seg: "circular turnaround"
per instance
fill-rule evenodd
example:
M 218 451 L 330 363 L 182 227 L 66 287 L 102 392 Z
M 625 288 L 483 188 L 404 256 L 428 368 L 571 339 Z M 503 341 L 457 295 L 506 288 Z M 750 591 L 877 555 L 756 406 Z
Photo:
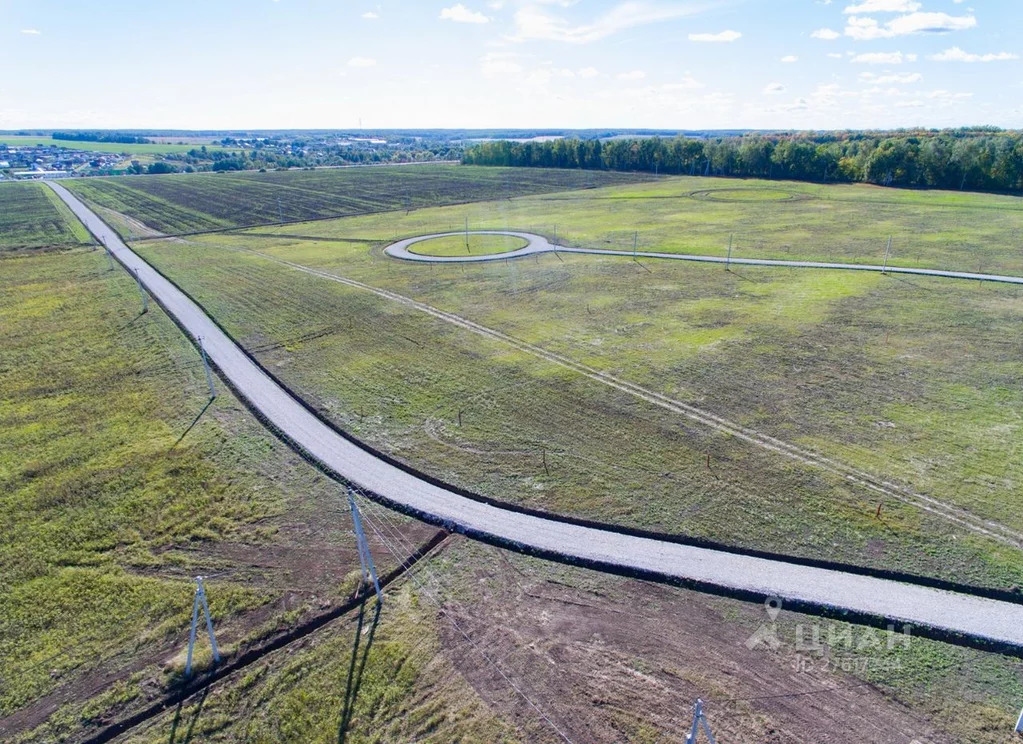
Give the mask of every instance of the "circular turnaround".
M 711 189 L 694 191 L 689 194 L 691 198 L 702 200 L 735 203 L 782 202 L 802 201 L 812 199 L 811 195 L 803 193 L 765 187 L 752 187 L 748 188 L 731 188 Z
M 405 260 L 423 262 L 472 262 L 502 260 L 540 253 L 558 250 L 559 246 L 554 246 L 544 237 L 530 233 L 496 230 L 476 230 L 429 234 L 401 240 L 386 247 L 383 252 L 390 257 Z M 472 240 L 482 236 L 493 236 L 505 240 L 514 239 L 521 247 L 494 253 L 474 253 Z M 433 254 L 425 244 L 442 239 L 446 242 L 442 243 L 446 252 Z M 470 252 L 465 251 L 465 238 L 467 234 L 470 241 Z M 460 245 L 460 250 L 451 251 L 450 245 L 453 240 L 455 246 Z
M 526 238 L 509 235 L 463 233 L 456 235 L 433 238 L 416 243 L 409 249 L 411 253 L 423 256 L 448 257 L 474 255 L 476 256 L 509 253 L 525 247 L 530 243 Z
M 500 261 L 549 252 L 557 254 L 589 255 L 672 260 L 730 265 L 861 271 L 904 274 L 1007 283 L 1023 285 L 1023 277 L 898 266 L 793 260 L 769 259 L 660 252 L 569 247 L 551 243 L 544 237 L 530 233 L 494 230 L 452 232 L 424 235 L 401 240 L 384 248 L 385 255 L 402 260 L 429 263 L 450 263 Z M 452 239 L 464 249 L 467 235 L 470 241 L 475 236 L 506 236 L 525 242 L 525 246 L 504 252 L 484 254 L 462 253 L 458 255 L 431 255 L 412 250 L 412 246 L 438 239 Z

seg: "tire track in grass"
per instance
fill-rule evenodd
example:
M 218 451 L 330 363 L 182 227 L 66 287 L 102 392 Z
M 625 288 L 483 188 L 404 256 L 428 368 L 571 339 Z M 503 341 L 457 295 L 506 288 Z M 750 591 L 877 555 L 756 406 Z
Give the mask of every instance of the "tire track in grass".
M 368 292 L 432 316 L 483 337 L 509 345 L 521 352 L 571 370 L 585 377 L 685 417 L 702 425 L 806 465 L 821 469 L 872 493 L 894 499 L 936 515 L 968 530 L 1013 547 L 1023 547 L 1023 533 L 996 521 L 980 517 L 960 507 L 918 492 L 815 452 L 737 423 L 691 404 L 673 398 L 473 321 L 398 293 L 326 271 L 294 262 L 252 249 L 220 245 L 222 249 L 252 254 L 294 270 Z

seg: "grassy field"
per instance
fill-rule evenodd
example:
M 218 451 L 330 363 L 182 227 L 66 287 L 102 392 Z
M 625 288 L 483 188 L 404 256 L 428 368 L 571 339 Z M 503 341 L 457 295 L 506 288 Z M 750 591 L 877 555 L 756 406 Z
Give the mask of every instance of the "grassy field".
M 502 342 L 482 338 L 393 301 L 280 266 L 253 251 L 328 270 L 432 304 L 585 364 L 819 452 L 1020 530 L 1020 371 L 1011 345 L 1023 299 L 1019 288 L 935 280 L 906 282 L 878 275 L 766 269 L 740 273 L 709 266 L 550 255 L 492 265 L 416 265 L 385 259 L 378 248 L 394 236 L 450 230 L 457 215 L 483 227 L 543 228 L 517 220 L 524 204 L 558 219 L 558 233 L 575 242 L 572 200 L 556 196 L 363 217 L 251 233 L 139 244 L 141 253 L 179 281 L 263 361 L 350 430 L 430 472 L 487 495 L 556 511 L 760 548 L 1011 587 L 1023 585 L 1023 564 L 1019 552 L 887 498 L 878 520 L 875 494 L 829 474 L 720 433 Z M 749 204 L 731 204 L 735 217 L 743 216 Z
M 511 236 L 471 234 L 467 236 L 461 235 L 455 235 L 431 239 L 414 244 L 409 248 L 410 252 L 423 255 L 448 257 L 452 256 L 483 255 L 502 253 L 513 251 L 526 246 L 529 242 L 524 239 Z
M 560 742 L 559 730 L 575 742 L 681 742 L 689 729 L 691 701 L 702 696 L 717 741 L 752 744 L 767 741 L 908 744 L 912 741 L 991 743 L 1006 741 L 1023 688 L 1023 662 L 916 639 L 889 648 L 868 643 L 871 631 L 782 612 L 774 628 L 781 644 L 776 650 L 745 645 L 767 618 L 762 607 L 558 566 L 461 540 L 449 544 L 418 576 L 389 592 L 377 624 L 369 611 L 319 633 L 306 648 L 280 654 L 202 697 L 194 697 L 126 738 L 132 744 L 153 744 L 187 738 L 212 742 L 480 742 Z M 382 528 L 387 518 L 374 510 L 366 518 Z M 821 639 L 820 648 L 807 648 L 814 631 Z
M 65 140 L 56 140 L 49 137 L 37 137 L 0 134 L 0 144 L 12 146 L 33 146 L 37 145 L 54 146 L 98 152 L 133 155 L 147 155 L 184 154 L 193 149 L 198 149 L 203 145 L 197 144 L 188 144 L 184 145 L 159 143 L 143 144 L 96 142 L 92 142 Z M 208 151 L 218 151 L 237 150 L 241 148 L 227 148 L 217 145 L 206 145 Z
M 91 242 L 91 237 L 62 201 L 57 198 L 50 189 L 40 183 L 1 183 L 0 188 L 0 252 L 33 248 L 69 247 Z
M 856 252 L 871 215 L 912 244 L 924 266 L 984 259 L 987 270 L 1015 271 L 1016 199 L 683 178 L 557 193 L 559 175 L 525 171 L 516 188 L 550 193 L 433 208 L 426 205 L 506 192 L 498 170 L 431 167 L 208 176 L 208 203 L 173 189 L 157 197 L 136 186 L 158 178 L 74 182 L 110 210 L 131 204 L 128 217 L 102 213 L 127 234 L 141 235 L 160 225 L 237 224 L 239 199 L 277 182 L 318 214 L 327 193 L 357 193 L 349 208 L 398 207 L 389 213 L 136 244 L 137 251 L 183 285 L 260 360 L 346 429 L 418 467 L 483 494 L 536 507 L 769 549 L 1007 587 L 1023 586 L 1021 553 L 906 504 L 877 498 L 838 476 L 779 456 L 565 367 L 544 354 L 560 355 L 871 472 L 1022 531 L 1019 330 L 1023 291 L 1015 287 L 851 273 L 715 267 L 653 260 L 547 255 L 490 265 L 418 265 L 385 258 L 380 249 L 396 236 L 486 228 L 534 230 L 575 245 L 630 247 L 634 230 L 643 249 L 724 251 L 729 233 L 757 227 L 759 243 L 734 242 L 745 253 L 868 260 Z M 140 317 L 136 287 L 95 250 L 32 253 L 0 259 L 0 712 L 0 738 L 19 742 L 72 741 L 171 688 L 179 672 L 194 573 L 208 573 L 219 636 L 230 654 L 337 601 L 354 585 L 355 548 L 337 487 L 267 434 L 226 390 L 205 411 L 204 378 L 194 349 L 157 307 Z M 371 611 L 342 618 L 131 732 L 130 742 L 559 741 L 546 717 L 577 741 L 656 741 L 683 736 L 692 699 L 704 696 L 716 735 L 726 741 L 1003 741 L 1023 693 L 1020 662 L 921 640 L 891 652 L 840 643 L 863 629 L 827 625 L 821 649 L 804 649 L 809 618 L 782 613 L 777 651 L 746 647 L 766 616 L 760 607 L 553 565 L 456 539 L 391 590 L 377 624 Z M 365 515 L 378 568 L 384 571 L 432 531 L 367 504 Z M 441 308 L 507 333 L 515 343 L 483 337 L 369 290 L 296 271 L 278 260 L 302 264 Z M 464 237 L 417 246 L 464 256 Z M 489 238 L 469 249 L 497 249 Z
M 92 203 L 120 211 L 163 232 L 174 233 L 318 218 L 493 199 L 647 180 L 648 176 L 626 174 L 464 167 L 449 165 L 322 169 L 309 171 L 129 177 L 80 180 L 67 183 L 72 190 Z
M 206 408 L 205 379 L 195 350 L 156 306 L 141 316 L 136 286 L 123 271 L 109 271 L 100 251 L 18 254 L 0 262 L 0 488 L 0 740 L 62 741 L 173 687 L 181 672 L 195 573 L 209 574 L 209 597 L 222 648 L 230 654 L 346 597 L 354 586 L 351 571 L 357 564 L 350 522 L 337 487 L 268 434 L 226 389 Z M 420 541 L 433 531 L 414 525 L 408 539 Z M 208 660 L 208 646 L 200 644 L 200 665 Z M 395 564 L 381 555 L 381 571 Z

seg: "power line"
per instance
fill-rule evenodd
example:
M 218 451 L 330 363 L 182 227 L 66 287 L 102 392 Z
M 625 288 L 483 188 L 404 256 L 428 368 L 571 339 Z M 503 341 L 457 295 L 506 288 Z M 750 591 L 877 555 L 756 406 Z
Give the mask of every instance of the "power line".
M 466 642 L 486 660 L 501 676 L 507 683 L 551 728 L 560 737 L 569 744 L 574 743 L 551 719 L 509 676 L 469 635 L 458 623 L 455 619 L 445 612 L 443 615 L 457 632 L 465 638 Z M 406 566 L 406 560 L 391 545 L 376 526 L 375 518 L 371 519 L 367 508 L 367 521 L 379 539 L 384 545 L 406 570 L 409 576 L 413 579 L 430 601 L 434 603 L 438 609 L 443 609 L 442 603 L 420 579 L 416 572 Z M 404 539 L 399 536 L 399 540 Z

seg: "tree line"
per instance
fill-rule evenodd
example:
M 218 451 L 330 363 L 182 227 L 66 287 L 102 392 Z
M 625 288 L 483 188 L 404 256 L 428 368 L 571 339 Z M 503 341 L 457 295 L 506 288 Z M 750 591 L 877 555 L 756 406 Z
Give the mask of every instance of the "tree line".
M 783 134 L 752 134 L 702 139 L 679 136 L 673 138 L 595 139 L 562 139 L 540 142 L 487 141 L 466 149 L 461 162 L 476 165 L 598 169 L 691 175 L 749 177 L 820 182 L 864 182 L 889 186 L 1001 192 L 1023 190 L 1023 132 L 983 128 L 936 131 L 842 132 Z
M 149 144 L 153 141 L 144 137 L 116 132 L 79 132 L 52 132 L 52 139 L 56 140 L 90 142 L 105 143 L 134 144 Z

